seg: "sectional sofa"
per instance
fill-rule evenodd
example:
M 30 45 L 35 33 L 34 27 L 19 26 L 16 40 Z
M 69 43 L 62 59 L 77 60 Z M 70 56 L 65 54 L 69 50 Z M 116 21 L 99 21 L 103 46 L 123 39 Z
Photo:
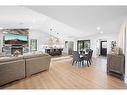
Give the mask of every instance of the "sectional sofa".
M 26 75 L 25 73 L 26 77 L 32 76 L 30 75 L 35 74 L 42 71 L 47 70 L 49 69 L 51 58 L 51 56 L 47 54 L 33 54 L 31 55 L 25 55 L 24 57 L 25 61 Z
M 40 72 L 46 70 L 48 70 L 50 65 L 51 57 L 50 55 L 46 54 L 39 54 L 29 53 L 31 54 L 26 54 L 21 56 L 15 57 L 0 57 L 0 86 L 4 85 L 10 82 L 21 79 L 27 77 L 31 76 L 32 75 Z

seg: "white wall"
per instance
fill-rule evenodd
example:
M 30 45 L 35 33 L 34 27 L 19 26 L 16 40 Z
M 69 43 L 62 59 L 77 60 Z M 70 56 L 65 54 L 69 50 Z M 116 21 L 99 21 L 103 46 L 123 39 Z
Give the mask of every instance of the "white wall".
M 126 30 L 125 34 L 126 32 L 125 39 L 125 75 L 124 82 L 127 83 L 127 48 L 126 50 L 127 46 L 127 23 L 126 25 Z
M 74 51 L 77 51 L 77 39 L 74 39 Z
M 0 52 L 2 52 L 3 40 L 3 34 L 0 30 Z
M 37 50 L 40 51 L 44 51 L 43 47 L 41 46 L 44 45 L 50 36 L 50 35 L 46 33 L 41 30 L 37 29 L 33 29 L 35 30 L 30 30 L 29 33 L 29 41 L 30 43 L 30 39 L 37 39 Z
M 124 26 L 125 31 L 123 36 L 126 38 L 124 39 L 125 41 L 124 40 L 125 48 L 124 46 L 125 51 L 124 49 L 125 53 L 125 74 L 124 81 L 127 85 L 127 18 L 125 21 L 125 28 Z
M 127 82 L 127 48 L 126 50 L 127 46 L 127 20 L 125 17 L 125 21 L 124 19 L 123 24 L 121 24 L 121 28 L 118 35 L 118 46 L 122 51 L 123 54 L 125 54 L 125 75 L 124 80 L 126 84 Z
M 77 51 L 77 40 L 90 40 L 90 48 L 94 51 L 93 54 L 94 57 L 97 57 L 98 53 L 97 55 L 97 42 L 101 40 L 107 40 L 107 52 L 109 52 L 111 48 L 111 41 L 117 41 L 118 33 L 114 33 L 110 34 L 102 34 L 94 35 L 82 38 L 76 40 L 75 43 L 75 48 Z

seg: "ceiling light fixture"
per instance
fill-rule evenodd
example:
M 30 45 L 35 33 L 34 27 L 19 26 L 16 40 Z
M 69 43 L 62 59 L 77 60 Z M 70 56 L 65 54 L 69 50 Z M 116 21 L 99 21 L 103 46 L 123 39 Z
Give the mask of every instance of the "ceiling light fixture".
M 95 28 L 99 31 L 101 28 L 99 27 Z
M 36 21 L 37 20 L 33 19 L 33 23 L 36 23 Z
M 100 31 L 100 34 L 103 34 L 103 31 Z

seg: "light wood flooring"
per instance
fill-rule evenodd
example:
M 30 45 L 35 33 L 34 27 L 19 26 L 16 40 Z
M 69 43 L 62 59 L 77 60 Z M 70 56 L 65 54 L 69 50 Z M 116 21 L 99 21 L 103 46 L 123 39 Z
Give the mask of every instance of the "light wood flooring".
M 107 75 L 106 70 L 106 58 L 100 58 L 94 59 L 92 65 L 89 67 L 87 67 L 87 65 L 83 67 L 81 67 L 76 64 L 73 66 L 71 65 L 72 61 L 72 58 L 68 56 L 65 57 L 55 58 L 52 59 L 51 64 L 49 71 L 45 71 L 32 76 L 31 77 L 20 80 L 7 85 L 2 88 L 5 89 L 127 89 L 127 85 L 124 82 L 117 78 L 109 75 Z

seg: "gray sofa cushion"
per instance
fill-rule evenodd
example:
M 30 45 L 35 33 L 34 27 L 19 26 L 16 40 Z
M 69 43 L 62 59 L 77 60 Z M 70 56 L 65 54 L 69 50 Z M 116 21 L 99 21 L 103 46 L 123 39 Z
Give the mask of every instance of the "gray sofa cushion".
M 19 57 L 1 57 L 0 60 L 0 86 L 1 86 L 7 83 L 14 81 L 18 79 L 25 78 L 26 75 L 27 77 L 42 71 L 47 70 L 49 69 L 51 58 L 51 56 L 47 54 L 37 53 L 28 53 L 28 54 L 17 56 Z
M 48 54 L 29 54 L 22 56 L 26 59 L 39 57 L 48 56 L 50 56 Z
M 20 57 L 1 57 L 0 59 L 0 63 L 12 61 L 14 61 L 18 60 L 23 59 L 23 56 L 18 56 Z
M 32 75 L 33 74 L 35 74 L 45 70 L 48 70 L 50 65 L 51 57 L 52 56 L 43 56 L 41 57 L 35 57 L 26 59 L 26 76 L 28 77 Z
M 0 62 L 0 86 L 1 86 L 7 83 L 20 79 L 25 78 L 25 63 L 24 59 L 20 60 L 19 60 L 7 62 L 2 63 L 2 65 Z

